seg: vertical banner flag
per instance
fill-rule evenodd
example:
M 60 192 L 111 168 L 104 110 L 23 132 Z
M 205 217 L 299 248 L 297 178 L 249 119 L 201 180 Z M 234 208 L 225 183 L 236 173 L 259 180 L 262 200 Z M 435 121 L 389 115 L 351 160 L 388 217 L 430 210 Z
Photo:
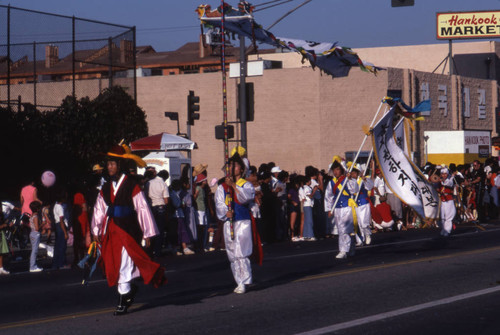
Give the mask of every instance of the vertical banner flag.
M 421 174 L 415 171 L 416 167 L 411 163 L 403 151 L 396 142 L 393 129 L 393 121 L 396 105 L 377 123 L 373 129 L 372 137 L 374 153 L 385 180 L 386 184 L 398 198 L 413 209 L 420 217 L 428 219 L 436 219 L 439 212 L 439 200 L 437 193 Z

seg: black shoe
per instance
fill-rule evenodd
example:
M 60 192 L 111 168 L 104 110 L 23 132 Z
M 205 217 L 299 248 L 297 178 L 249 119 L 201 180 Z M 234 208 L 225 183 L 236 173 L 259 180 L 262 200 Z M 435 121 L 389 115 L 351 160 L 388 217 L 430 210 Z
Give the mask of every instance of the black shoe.
M 114 313 L 115 316 L 118 316 L 123 315 L 127 313 L 129 307 L 133 304 L 135 296 L 138 290 L 137 286 L 133 284 L 131 284 L 131 289 L 128 293 L 123 295 L 119 294 L 119 302 L 117 307 Z

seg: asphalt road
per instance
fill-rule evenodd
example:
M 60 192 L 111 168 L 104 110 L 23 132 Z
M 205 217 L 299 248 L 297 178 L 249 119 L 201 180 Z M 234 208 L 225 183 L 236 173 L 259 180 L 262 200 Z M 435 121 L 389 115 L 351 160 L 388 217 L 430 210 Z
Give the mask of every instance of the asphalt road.
M 160 259 L 167 269 L 168 284 L 158 289 L 142 285 L 130 314 L 118 318 L 112 315 L 117 299 L 115 288 L 109 288 L 99 273 L 88 286 L 81 286 L 81 273 L 77 270 L 46 271 L 29 274 L 21 263 L 12 263 L 15 270 L 10 276 L 0 276 L 0 333 L 15 334 L 258 334 L 500 334 L 500 225 L 488 224 L 485 231 L 470 227 L 459 227 L 451 238 L 445 240 L 437 238 L 439 231 L 432 229 L 374 234 L 373 245 L 358 248 L 355 256 L 346 260 L 336 260 L 337 239 L 328 239 L 314 242 L 284 242 L 264 246 L 265 257 L 263 267 L 253 266 L 255 283 L 244 296 L 231 293 L 235 286 L 225 253 L 221 252 L 179 257 L 170 256 Z

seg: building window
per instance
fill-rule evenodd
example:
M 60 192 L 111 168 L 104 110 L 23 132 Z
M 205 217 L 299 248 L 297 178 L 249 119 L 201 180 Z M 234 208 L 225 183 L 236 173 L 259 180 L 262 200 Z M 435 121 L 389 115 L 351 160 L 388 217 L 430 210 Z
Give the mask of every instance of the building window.
M 445 85 L 438 85 L 438 89 L 440 93 L 440 94 L 438 97 L 438 106 L 443 115 L 443 116 L 447 116 L 448 112 L 447 97 L 447 86 Z
M 470 88 L 466 87 L 463 87 L 462 92 L 463 97 L 462 101 L 463 107 L 463 116 L 468 118 L 471 116 L 470 103 Z
M 430 98 L 429 83 L 425 82 L 423 82 L 420 87 L 420 101 L 429 100 Z M 428 110 L 430 111 L 424 111 L 419 114 L 422 116 L 430 116 L 430 112 L 432 111 Z
M 483 89 L 478 89 L 479 100 L 478 105 L 478 119 L 486 119 L 486 99 L 485 90 Z

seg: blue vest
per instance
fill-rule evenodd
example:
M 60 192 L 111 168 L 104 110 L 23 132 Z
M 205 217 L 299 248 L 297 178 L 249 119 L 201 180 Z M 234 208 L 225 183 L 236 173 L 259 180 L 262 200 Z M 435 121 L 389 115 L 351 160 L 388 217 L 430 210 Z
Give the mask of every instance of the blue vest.
M 369 204 L 368 195 L 368 191 L 365 187 L 364 182 L 361 186 L 359 191 L 359 195 L 357 201 L 357 205 L 360 206 L 364 205 Z
M 349 191 L 345 185 L 344 189 L 339 199 L 335 208 L 343 208 L 348 207 L 348 203 L 350 198 L 350 194 Z M 345 179 L 340 183 L 338 185 L 334 193 L 334 202 L 338 196 L 338 195 L 343 184 L 347 183 L 347 178 L 343 178 Z M 331 182 L 332 190 L 334 189 L 336 183 L 332 180 Z
M 234 212 L 234 216 L 233 217 L 234 221 L 251 220 L 251 214 L 248 205 L 243 205 L 236 202 L 234 198 L 233 198 L 231 202 L 231 208 Z M 230 195 L 226 190 L 226 188 L 224 188 L 225 196 L 225 202 L 227 206 L 229 202 L 228 200 L 230 196 Z M 238 186 L 242 187 L 246 182 L 244 179 L 240 179 L 237 183 Z

